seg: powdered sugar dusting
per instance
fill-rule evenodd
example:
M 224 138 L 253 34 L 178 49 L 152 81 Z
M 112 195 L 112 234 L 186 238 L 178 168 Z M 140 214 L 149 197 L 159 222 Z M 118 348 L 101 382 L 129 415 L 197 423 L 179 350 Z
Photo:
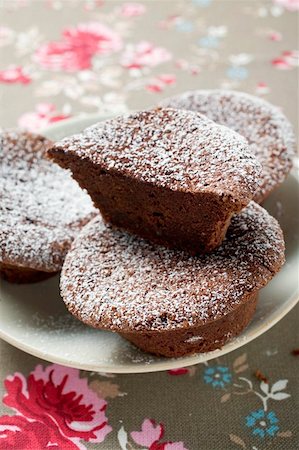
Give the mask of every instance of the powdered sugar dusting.
M 254 96 L 240 92 L 220 90 L 199 90 L 197 91 L 190 91 L 165 100 L 161 104 L 166 107 L 178 108 L 195 111 L 206 115 L 211 119 L 236 131 L 247 139 L 252 152 L 258 159 L 262 165 L 262 182 L 254 198 L 258 202 L 262 201 L 278 184 L 282 183 L 292 166 L 292 158 L 295 153 L 295 137 L 291 124 L 281 111 L 276 107 L 264 100 Z
M 187 343 L 193 343 L 198 342 L 202 340 L 203 340 L 205 339 L 201 336 L 198 335 L 192 336 L 184 341 Z
M 282 232 L 278 223 L 262 208 L 253 202 L 239 215 L 234 217 L 226 238 L 221 246 L 214 253 L 198 257 L 192 257 L 186 253 L 153 245 L 149 242 L 114 229 L 105 225 L 98 216 L 87 225 L 76 239 L 66 258 L 61 275 L 61 294 L 69 310 L 81 320 L 90 325 L 115 331 L 150 330 L 164 330 L 202 324 L 227 314 L 243 301 L 244 295 L 258 290 L 266 284 L 280 268 L 284 261 L 284 245 Z
M 69 172 L 62 169 L 45 158 L 45 151 L 52 143 L 43 137 L 26 132 L 11 130 L 0 133 L 0 168 L 1 172 L 0 183 L 1 200 L 0 205 L 0 236 L 1 262 L 46 271 L 56 271 L 60 269 L 66 253 L 72 241 L 80 228 L 95 215 L 95 211 L 89 198 L 71 177 Z
M 57 143 L 54 148 L 73 154 L 81 158 L 87 158 L 104 170 L 116 171 L 143 181 L 151 183 L 174 190 L 195 192 L 202 191 L 228 195 L 246 204 L 250 201 L 257 187 L 261 168 L 257 160 L 248 150 L 248 146 L 244 138 L 227 128 L 216 124 L 198 113 L 168 109 L 159 109 L 137 112 L 125 117 L 119 117 L 93 126 L 87 129 L 82 133 L 65 139 Z

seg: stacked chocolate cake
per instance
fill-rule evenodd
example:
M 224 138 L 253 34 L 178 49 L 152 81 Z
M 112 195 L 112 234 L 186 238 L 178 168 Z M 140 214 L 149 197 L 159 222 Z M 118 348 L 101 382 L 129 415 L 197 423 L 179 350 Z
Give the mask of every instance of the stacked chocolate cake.
M 165 101 L 158 107 L 102 122 L 50 146 L 47 155 L 64 169 L 70 169 L 74 178 L 89 195 L 99 213 L 80 230 L 76 229 L 76 236 L 65 258 L 61 275 L 61 295 L 71 313 L 90 326 L 118 333 L 145 351 L 169 357 L 175 357 L 218 349 L 245 328 L 254 314 L 259 292 L 280 269 L 284 262 L 284 239 L 279 223 L 258 204 L 286 177 L 291 167 L 291 159 L 294 149 L 294 139 L 291 127 L 286 118 L 271 105 L 246 94 L 223 91 L 196 91 Z M 71 211 L 79 202 L 74 189 L 74 198 L 67 197 Z M 86 217 L 87 211 L 79 216 Z
M 78 236 L 66 258 L 61 275 L 61 294 L 68 308 L 79 320 L 94 327 L 117 332 L 145 351 L 171 357 L 212 350 L 221 347 L 228 339 L 239 334 L 249 322 L 255 310 L 258 294 L 279 270 L 284 261 L 284 245 L 283 234 L 277 221 L 251 199 L 263 200 L 277 184 L 281 183 L 290 169 L 294 138 L 288 120 L 271 105 L 245 94 L 214 91 L 201 91 L 182 95 L 164 102 L 163 106 L 150 110 L 142 111 L 94 125 L 81 133 L 58 142 L 49 152 L 50 157 L 62 167 L 70 169 L 81 187 L 86 189 L 101 214 L 87 225 Z M 240 119 L 228 118 L 230 114 Z

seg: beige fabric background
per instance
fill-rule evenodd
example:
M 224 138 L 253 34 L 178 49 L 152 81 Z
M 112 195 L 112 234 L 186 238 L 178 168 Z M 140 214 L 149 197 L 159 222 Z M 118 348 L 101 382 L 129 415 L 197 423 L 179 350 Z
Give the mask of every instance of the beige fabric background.
M 119 111 L 153 105 L 163 98 L 187 89 L 220 87 L 243 90 L 263 97 L 282 107 L 296 127 L 298 119 L 298 75 L 296 67 L 298 60 L 298 16 L 292 1 L 238 0 L 150 1 L 140 2 L 135 16 L 123 2 L 88 0 L 23 1 L 7 0 L 0 3 L 1 24 L 0 39 L 0 126 L 5 127 L 20 125 L 33 129 L 47 125 L 65 116 L 96 112 Z M 292 349 L 299 347 L 298 305 L 278 325 L 245 347 L 209 364 L 215 371 L 224 366 L 232 375 L 232 380 L 226 383 L 224 389 L 215 387 L 207 377 L 207 366 L 199 365 L 179 375 L 166 372 L 140 375 L 117 375 L 111 379 L 99 374 L 80 373 L 90 382 L 108 383 L 106 398 L 108 405 L 106 412 L 112 431 L 102 443 L 85 443 L 87 448 L 122 449 L 117 433 L 123 425 L 130 439 L 127 448 L 143 448 L 130 437 L 131 430 L 139 430 L 145 418 L 151 418 L 165 426 L 163 441 L 181 442 L 188 449 L 221 450 L 238 448 L 260 450 L 268 448 L 290 450 L 298 448 L 298 370 L 299 358 L 291 354 Z M 91 58 L 90 66 L 82 69 L 82 61 L 76 61 L 77 67 L 61 68 L 61 60 L 55 68 L 52 58 L 40 56 L 42 46 L 63 41 L 62 30 L 92 21 L 101 23 L 117 34 L 123 45 L 117 49 L 117 42 L 108 54 L 98 53 Z M 286 391 L 290 396 L 279 401 L 270 400 L 269 408 L 277 416 L 279 430 L 263 437 L 253 434 L 254 427 L 246 426 L 246 416 L 262 408 L 260 383 L 253 374 L 257 369 L 266 374 L 272 384 L 279 380 L 288 379 Z M 0 399 L 6 393 L 2 382 L 9 375 L 19 371 L 26 376 L 39 364 L 47 364 L 0 341 Z M 135 53 L 141 41 L 150 42 L 151 63 Z M 252 391 L 241 395 L 236 386 L 241 375 L 252 383 Z M 0 415 L 12 414 L 12 410 L 0 402 Z M 163 447 L 167 450 L 184 447 Z M 135 66 L 128 68 L 128 60 Z M 244 361 L 238 365 L 238 356 Z

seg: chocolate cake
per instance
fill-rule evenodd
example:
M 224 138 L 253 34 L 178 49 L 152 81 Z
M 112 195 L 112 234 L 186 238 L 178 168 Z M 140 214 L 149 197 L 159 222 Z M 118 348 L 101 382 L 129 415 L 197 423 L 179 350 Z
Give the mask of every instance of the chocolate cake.
M 100 209 L 105 221 L 160 244 L 189 250 L 193 253 L 206 253 L 219 246 L 224 237 L 232 215 L 248 204 L 256 190 L 261 169 L 257 160 L 249 151 L 245 139 L 230 129 L 219 125 L 196 112 L 157 108 L 157 109 L 138 112 L 125 117 L 120 117 L 92 126 L 80 134 L 62 140 L 49 150 L 50 157 L 64 168 L 69 168 L 80 185 L 88 191 L 96 207 Z
M 221 246 L 211 254 L 191 257 L 187 252 L 168 249 L 104 224 L 99 216 L 92 220 L 78 235 L 65 259 L 61 275 L 61 295 L 69 311 L 80 320 L 90 326 L 119 333 L 144 351 L 169 357 L 176 357 L 198 352 L 206 352 L 223 346 L 229 338 L 238 335 L 249 322 L 255 310 L 258 292 L 273 278 L 284 262 L 284 244 L 283 235 L 278 222 L 256 203 L 251 202 L 247 208 L 233 218 L 225 239 Z
M 0 168 L 1 172 L 0 183 L 0 275 L 9 281 L 18 283 L 38 281 L 47 278 L 60 270 L 66 253 L 70 247 L 72 241 L 78 232 L 96 213 L 87 194 L 83 192 L 68 172 L 64 170 L 46 158 L 46 149 L 54 143 L 43 137 L 24 131 L 8 130 L 0 133 Z
M 205 115 L 216 122 L 232 129 L 246 138 L 252 152 L 260 162 L 262 166 L 261 183 L 254 196 L 254 200 L 260 203 L 280 184 L 284 181 L 292 166 L 292 158 L 295 152 L 295 139 L 293 130 L 289 121 L 279 109 L 263 99 L 242 92 L 221 90 L 198 90 L 187 92 L 165 100 L 161 103 L 164 107 L 168 107 L 196 111 Z

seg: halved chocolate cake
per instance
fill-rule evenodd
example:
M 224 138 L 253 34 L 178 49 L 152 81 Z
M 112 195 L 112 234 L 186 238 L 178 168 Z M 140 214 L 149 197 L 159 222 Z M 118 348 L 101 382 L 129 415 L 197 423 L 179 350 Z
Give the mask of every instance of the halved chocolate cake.
M 248 204 L 257 189 L 261 168 L 256 158 L 250 153 L 245 139 L 230 129 L 219 125 L 195 112 L 159 108 L 138 112 L 125 117 L 120 117 L 92 126 L 79 134 L 62 140 L 49 150 L 50 157 L 64 168 L 69 168 L 80 185 L 88 191 L 96 207 L 100 209 L 105 221 L 155 242 L 166 246 L 187 249 L 193 253 L 207 253 L 221 244 L 233 214 L 238 212 Z

